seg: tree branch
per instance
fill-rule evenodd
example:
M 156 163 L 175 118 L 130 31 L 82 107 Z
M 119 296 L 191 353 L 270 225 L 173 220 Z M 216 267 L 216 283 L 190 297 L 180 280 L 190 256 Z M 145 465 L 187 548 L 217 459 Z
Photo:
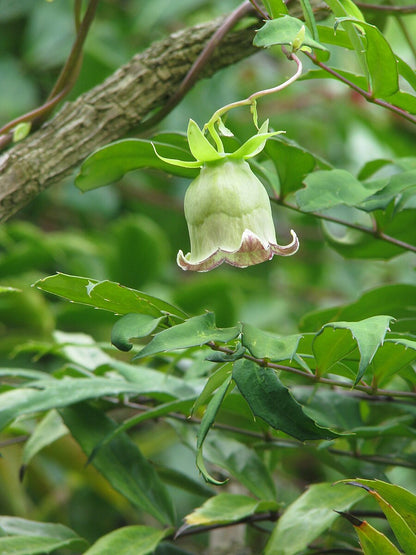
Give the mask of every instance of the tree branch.
M 73 102 L 66 103 L 57 114 L 37 131 L 0 156 L 0 221 L 5 221 L 45 189 L 66 177 L 94 150 L 112 141 L 122 138 L 137 127 L 149 112 L 164 105 L 181 83 L 206 43 L 218 27 L 218 20 L 189 28 L 173 34 L 166 39 L 154 44 L 147 50 L 135 56 L 100 85 L 83 94 Z M 230 65 L 256 52 L 252 44 L 254 33 L 252 28 L 227 35 L 213 54 L 200 77 L 208 77 L 220 69 Z

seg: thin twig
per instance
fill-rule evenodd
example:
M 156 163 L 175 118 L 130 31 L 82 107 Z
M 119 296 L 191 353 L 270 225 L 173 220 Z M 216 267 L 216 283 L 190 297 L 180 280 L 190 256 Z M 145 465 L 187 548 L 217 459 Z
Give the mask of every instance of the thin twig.
M 71 89 L 73 87 L 80 68 L 84 43 L 91 25 L 94 19 L 99 0 L 90 0 L 82 22 L 79 26 L 77 36 L 70 53 L 66 61 L 56 82 L 49 95 L 48 100 L 56 95 L 69 85 Z M 77 13 L 76 18 L 79 17 L 79 13 Z
M 315 54 L 304 52 L 313 63 L 340 81 L 347 85 L 361 95 L 369 102 L 385 108 L 399 115 L 405 119 L 413 123 L 416 123 L 416 116 L 415 116 L 400 108 L 384 100 L 373 97 L 371 93 L 354 84 L 353 82 L 319 60 Z
M 40 106 L 18 117 L 4 125 L 0 130 L 0 148 L 6 147 L 12 140 L 13 136 L 10 132 L 18 123 L 30 122 L 34 125 L 39 125 L 45 120 L 47 116 L 56 106 L 70 91 L 74 85 L 81 66 L 82 50 L 85 40 L 94 17 L 99 0 L 90 0 L 86 13 L 81 23 L 79 22 L 80 14 L 81 2 L 77 0 L 74 7 L 75 13 L 75 25 L 77 32 L 77 36 L 70 53 L 59 76 L 46 101 Z
M 4 126 L 0 128 L 0 136 L 5 135 L 20 123 L 32 121 L 36 118 L 44 116 L 52 110 L 65 96 L 69 91 L 69 87 L 67 90 L 66 88 L 62 90 L 55 96 L 46 101 L 45 103 L 31 111 L 18 117 L 4 125 Z
M 269 14 L 262 9 L 259 5 L 256 0 L 250 0 L 251 3 L 258 14 L 265 20 L 270 19 Z
M 371 11 L 382 12 L 387 14 L 396 15 L 394 14 L 402 15 L 406 15 L 416 13 L 416 5 L 402 6 L 393 6 L 387 5 L 371 4 L 359 2 L 355 2 L 356 6 L 360 8 L 361 10 L 366 11 Z
M 303 370 L 271 362 L 266 359 L 259 358 L 246 354 L 242 357 L 254 362 L 260 366 L 265 367 L 269 367 L 277 370 L 281 370 L 304 377 L 305 378 L 316 383 L 321 383 L 337 387 L 349 389 L 355 389 L 366 393 L 369 395 L 382 395 L 386 397 L 396 397 L 416 399 L 416 391 L 404 391 L 388 390 L 360 384 L 355 385 L 351 382 L 346 382 L 322 377 L 312 373 L 309 373 Z M 218 345 L 212 341 L 207 344 L 211 349 L 229 354 L 233 354 L 233 352 L 230 348 Z
M 3 448 L 12 445 L 24 442 L 30 437 L 27 435 L 21 435 L 23 436 L 18 436 L 13 438 L 5 439 L 7 440 L 0 441 L 0 448 Z
M 313 445 L 305 445 L 301 442 L 295 439 L 289 438 L 273 438 L 262 433 L 229 425 L 216 421 L 213 426 L 216 429 L 257 439 L 262 443 L 256 445 L 256 449 L 269 449 L 274 447 L 283 448 L 298 448 L 314 449 Z M 328 447 L 327 452 L 335 455 L 362 460 L 375 464 L 385 466 L 397 466 L 414 469 L 416 465 L 407 461 L 379 455 L 369 455 L 361 454 L 355 451 L 350 451 L 340 450 L 332 447 Z M 114 404 L 134 409 L 144 413 L 152 409 L 147 406 L 127 399 L 120 400 L 119 398 L 106 396 L 103 399 Z M 200 425 L 201 419 L 175 412 L 164 415 L 164 418 L 171 418 L 187 424 Z
M 375 238 L 387 242 L 416 254 L 416 246 L 403 241 L 386 234 L 384 232 L 358 224 L 343 220 L 333 216 L 312 212 L 307 212 L 303 210 L 295 205 L 286 202 L 284 199 L 273 197 L 270 200 L 280 205 L 300 213 L 310 215 L 323 220 L 332 222 L 349 228 L 354 229 L 373 236 Z

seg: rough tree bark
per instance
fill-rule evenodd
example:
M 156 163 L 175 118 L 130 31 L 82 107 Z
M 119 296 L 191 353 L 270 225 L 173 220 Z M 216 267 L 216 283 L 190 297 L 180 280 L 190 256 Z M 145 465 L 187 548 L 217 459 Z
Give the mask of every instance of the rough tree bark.
M 6 220 L 46 188 L 60 181 L 69 174 L 93 151 L 99 147 L 123 137 L 137 127 L 146 115 L 154 109 L 163 106 L 179 85 L 206 43 L 218 26 L 218 22 L 214 21 L 187 29 L 173 34 L 166 39 L 154 44 L 147 50 L 135 56 L 102 83 L 79 97 L 75 101 L 65 103 L 58 113 L 37 131 L 5 152 L 0 157 L 0 221 Z M 245 30 L 227 35 L 217 48 L 200 77 L 208 77 L 223 67 L 230 65 L 254 53 L 256 49 L 252 45 L 254 30 Z
M 14 214 L 45 189 L 66 177 L 94 150 L 110 142 L 122 138 L 137 128 L 146 116 L 156 108 L 162 107 L 175 92 L 209 39 L 218 27 L 219 21 L 211 21 L 173 34 L 166 39 L 152 45 L 144 52 L 135 56 L 101 84 L 83 94 L 74 101 L 65 103 L 58 113 L 38 130 L 0 156 L 0 223 Z M 230 65 L 258 51 L 252 44 L 254 29 L 247 29 L 226 35 L 213 54 L 199 78 L 210 76 L 220 69 Z M 312 0 L 317 19 L 321 19 L 327 15 L 327 7 L 319 0 Z M 302 18 L 302 10 L 298 2 L 291 4 L 291 15 Z

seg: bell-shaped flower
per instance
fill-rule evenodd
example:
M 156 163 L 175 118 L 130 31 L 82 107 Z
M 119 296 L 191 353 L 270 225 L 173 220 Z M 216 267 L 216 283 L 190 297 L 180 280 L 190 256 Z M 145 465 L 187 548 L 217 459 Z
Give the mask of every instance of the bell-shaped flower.
M 199 175 L 190 185 L 185 196 L 185 214 L 190 236 L 191 252 L 185 255 L 180 250 L 177 257 L 177 264 L 184 270 L 209 271 L 224 262 L 242 268 L 269 260 L 275 255 L 287 256 L 296 253 L 299 245 L 296 234 L 291 230 L 293 241 L 285 247 L 277 244 L 269 197 L 264 187 L 245 160 L 226 159 L 220 163 L 204 166 Z
M 296 234 L 291 230 L 292 240 L 290 244 L 282 246 L 277 243 L 269 197 L 264 187 L 245 160 L 262 152 L 267 139 L 281 132 L 268 132 L 268 120 L 259 128 L 257 133 L 249 139 L 233 153 L 224 153 L 219 135 L 214 133 L 217 145 L 217 149 L 209 142 L 195 122 L 190 120 L 188 128 L 188 141 L 190 150 L 196 161 L 187 161 L 164 158 L 155 150 L 155 154 L 162 160 L 170 164 L 187 168 L 201 168 L 199 176 L 191 183 L 186 193 L 184 209 L 190 237 L 191 252 L 185 255 L 180 250 L 177 256 L 177 263 L 183 270 L 209 271 L 224 262 L 242 268 L 272 259 L 274 255 L 287 256 L 294 254 L 298 250 L 299 244 Z M 221 122 L 220 126 L 228 132 Z

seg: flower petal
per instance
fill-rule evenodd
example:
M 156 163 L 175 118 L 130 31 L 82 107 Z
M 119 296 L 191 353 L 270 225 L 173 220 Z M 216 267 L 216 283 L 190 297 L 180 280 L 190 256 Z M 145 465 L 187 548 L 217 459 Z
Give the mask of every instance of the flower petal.
M 239 249 L 230 252 L 222 249 L 218 249 L 208 257 L 202 260 L 194 262 L 190 262 L 190 252 L 185 257 L 182 251 L 179 251 L 177 257 L 177 264 L 184 270 L 189 270 L 203 272 L 211 270 L 217 267 L 224 262 L 237 267 L 242 268 L 261 263 L 267 260 L 271 260 L 274 255 L 289 256 L 296 253 L 299 246 L 299 242 L 295 232 L 291 230 L 292 239 L 291 243 L 285 246 L 269 243 L 265 244 L 252 232 L 246 229 L 243 234 Z

